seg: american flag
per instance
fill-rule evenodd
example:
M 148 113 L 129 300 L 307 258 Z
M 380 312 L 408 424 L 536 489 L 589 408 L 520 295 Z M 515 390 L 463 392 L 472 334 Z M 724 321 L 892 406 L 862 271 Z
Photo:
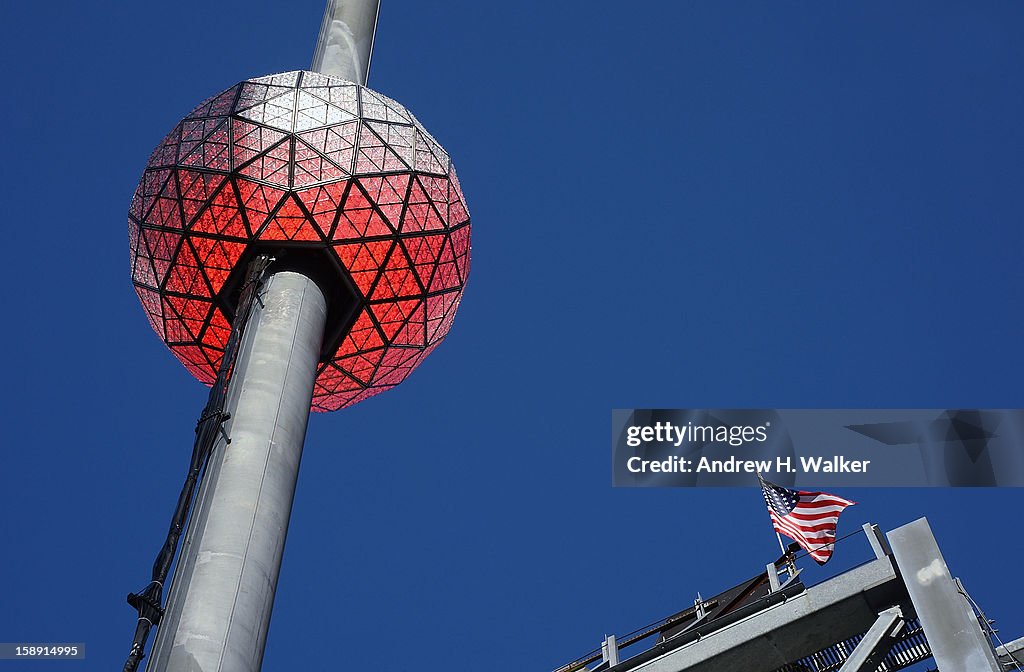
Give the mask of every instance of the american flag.
M 819 564 L 824 564 L 832 556 L 839 516 L 846 507 L 856 503 L 837 496 L 821 492 L 794 491 L 771 483 L 765 480 L 758 474 L 763 493 L 774 528 L 778 532 L 794 540 Z

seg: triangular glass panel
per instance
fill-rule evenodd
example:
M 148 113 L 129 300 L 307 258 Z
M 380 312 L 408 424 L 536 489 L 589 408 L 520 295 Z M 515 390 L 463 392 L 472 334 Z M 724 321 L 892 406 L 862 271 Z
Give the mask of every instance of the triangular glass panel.
M 384 142 L 369 126 L 363 125 L 360 132 L 359 145 L 356 157 L 356 167 L 355 174 L 362 175 L 383 172 L 408 170 L 409 166 L 390 148 Z
M 181 140 L 179 147 L 178 160 L 183 161 L 199 146 L 216 132 L 226 128 L 226 119 L 222 117 L 212 118 L 188 119 L 182 122 Z M 221 141 L 226 143 L 226 134 Z
M 264 123 L 268 126 L 290 132 L 293 130 L 295 115 L 295 105 L 296 93 L 293 89 L 284 95 L 273 98 L 269 100 L 265 103 L 265 114 Z
M 225 115 L 229 113 L 232 107 L 239 87 L 236 85 L 223 92 L 204 101 L 189 114 L 187 118 L 216 116 Z
M 177 198 L 176 183 L 173 177 L 173 169 L 167 168 L 160 169 L 147 169 L 144 173 L 141 184 L 141 213 L 143 218 L 147 217 L 157 197 L 167 189 L 166 195 L 172 198 Z M 170 179 L 171 184 L 167 185 Z
M 215 238 L 208 238 L 201 236 L 192 236 L 190 240 L 211 284 L 214 294 L 218 293 L 237 263 L 245 249 L 245 243 L 228 241 Z
M 163 283 L 181 238 L 180 234 L 176 233 L 143 228 L 141 234 L 149 252 L 149 256 L 153 263 L 158 283 Z
M 211 384 L 215 379 L 215 374 L 216 368 L 208 359 L 201 348 L 195 345 L 172 345 L 170 348 L 172 352 L 185 366 L 188 371 L 195 377 L 205 384 Z
M 444 240 L 444 234 L 437 234 L 433 235 L 419 236 L 399 239 L 405 247 L 410 259 L 413 263 L 413 267 L 417 276 L 424 287 L 428 287 Z
M 266 221 L 270 212 L 272 211 L 285 195 L 285 191 L 277 188 L 255 183 L 245 180 L 238 180 L 237 184 L 244 208 L 245 215 L 248 220 L 249 226 L 252 231 L 258 231 Z
M 267 150 L 287 135 L 279 130 L 270 129 L 237 119 L 233 119 L 233 165 L 237 167 L 252 159 L 256 155 Z
M 210 296 L 210 292 L 198 261 L 191 247 L 186 241 L 180 246 L 176 257 L 168 275 L 165 287 L 166 291 L 204 297 Z
M 422 293 L 422 289 L 417 282 L 404 251 L 401 246 L 396 246 L 391 252 L 384 269 L 383 275 L 374 287 L 371 300 L 391 299 L 397 297 L 404 297 Z
M 445 239 L 437 266 L 432 277 L 430 286 L 428 291 L 432 292 L 457 287 L 460 283 L 453 250 L 450 239 Z
M 219 309 L 215 309 L 212 314 L 208 325 L 202 336 L 202 343 L 207 346 L 223 350 L 226 349 L 228 341 L 230 337 L 231 327 Z
M 147 163 L 147 167 L 153 167 L 170 166 L 176 163 L 178 154 L 181 130 L 183 125 L 181 122 L 168 134 L 157 148 L 152 152 Z
M 177 171 L 186 225 L 191 224 L 199 210 L 205 206 L 213 194 L 227 179 L 224 175 L 180 169 Z
M 387 348 L 383 360 L 378 368 L 374 384 L 396 385 L 405 379 L 418 363 L 422 352 L 420 349 L 400 346 L 392 346 Z
M 244 238 L 248 236 L 248 231 L 245 229 L 234 190 L 229 182 L 214 195 L 209 206 L 201 211 L 191 228 L 192 232 L 199 232 L 233 237 Z
M 360 87 L 362 118 L 409 124 L 414 123 L 405 108 L 392 99 L 364 87 Z
M 413 300 L 393 301 L 371 304 L 370 308 L 382 330 L 386 340 L 390 341 L 409 318 L 422 303 L 418 298 Z
M 307 91 L 329 86 L 338 82 L 338 78 L 311 71 L 302 72 L 301 88 Z
M 132 275 L 133 282 L 155 288 L 159 285 L 159 281 L 156 276 L 151 259 L 148 255 L 148 251 L 141 250 L 133 256 Z
M 352 169 L 357 122 L 304 132 L 299 134 L 300 139 L 335 164 L 345 174 L 349 174 Z
M 334 183 L 297 192 L 298 197 L 312 216 L 314 225 L 325 239 L 330 237 L 344 193 L 347 183 Z
M 295 150 L 293 186 L 297 188 L 307 187 L 318 182 L 336 181 L 345 178 L 348 174 L 305 143 L 300 141 L 295 143 Z
M 260 234 L 259 238 L 265 240 L 294 240 L 319 241 L 320 238 L 313 224 L 309 221 L 294 196 L 289 195 L 271 218 L 267 225 Z
M 416 308 L 413 313 L 392 339 L 392 343 L 396 345 L 406 345 L 423 347 L 426 343 L 425 332 L 426 327 L 425 320 L 425 306 L 421 301 Z
M 412 167 L 415 161 L 414 148 L 414 127 L 368 120 L 363 123 L 373 130 L 400 159 L 407 167 Z
M 290 186 L 290 168 L 291 144 L 290 140 L 285 140 L 268 151 L 264 154 L 260 155 L 248 164 L 240 168 L 238 172 L 243 175 L 272 183 L 277 186 L 286 187 Z
M 279 86 L 295 88 L 298 85 L 299 71 L 291 71 L 254 78 L 248 81 L 261 83 L 273 86 Z
M 142 304 L 148 320 L 151 326 L 161 339 L 165 338 L 164 326 L 162 316 L 162 307 L 159 293 L 140 287 L 136 286 L 135 290 Z
M 383 355 L 383 348 L 370 351 L 365 351 L 333 360 L 333 364 L 353 378 L 361 382 L 363 387 L 371 380 L 378 365 Z
M 467 224 L 451 232 L 451 239 L 455 257 L 456 264 L 461 282 L 465 283 L 469 273 L 470 255 L 470 228 Z
M 457 309 L 461 294 L 459 290 L 442 294 L 429 296 L 426 303 L 427 315 L 427 342 L 432 342 L 443 337 L 448 330 L 444 326 L 447 317 L 454 314 Z
M 446 152 L 427 134 L 417 128 L 415 143 L 415 169 L 420 172 L 443 174 L 448 173 L 449 158 Z
M 326 93 L 326 97 L 320 90 L 314 94 L 329 101 L 332 106 L 336 107 L 355 118 L 359 116 L 358 98 L 357 87 L 354 85 L 342 85 L 338 86 L 331 86 Z
M 214 170 L 222 170 L 226 171 L 230 169 L 230 157 L 227 125 L 225 124 L 214 131 L 201 143 L 180 161 L 181 164 Z
M 303 91 L 299 91 L 297 97 L 297 104 L 294 131 L 299 132 L 328 125 L 328 104 L 324 101 Z
M 364 352 L 383 347 L 384 343 L 377 327 L 369 315 L 368 309 L 364 308 L 345 337 L 337 353 L 341 356 L 349 355 L 359 352 Z

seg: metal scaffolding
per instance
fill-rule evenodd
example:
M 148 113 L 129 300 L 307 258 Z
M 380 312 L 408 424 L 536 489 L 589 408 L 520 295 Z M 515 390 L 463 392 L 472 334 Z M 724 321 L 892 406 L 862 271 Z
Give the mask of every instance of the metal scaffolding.
M 764 573 L 709 599 L 698 598 L 693 607 L 620 638 L 606 637 L 600 648 L 559 668 L 556 672 L 786 672 L 894 672 L 931 659 L 941 672 L 998 672 L 1018 668 L 1024 639 L 995 648 L 989 623 L 975 608 L 958 580 L 952 577 L 926 519 L 922 518 L 883 535 L 874 524 L 862 527 L 875 558 L 813 586 L 805 586 L 785 556 L 767 566 Z M 647 648 L 627 656 L 622 650 L 649 641 Z M 788 578 L 778 575 L 789 567 Z

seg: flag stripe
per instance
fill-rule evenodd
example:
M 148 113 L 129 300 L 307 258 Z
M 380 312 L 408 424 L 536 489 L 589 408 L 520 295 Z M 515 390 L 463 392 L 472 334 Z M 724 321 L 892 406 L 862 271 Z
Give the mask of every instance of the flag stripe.
M 776 526 L 784 529 L 778 530 L 797 541 L 802 539 L 815 546 L 830 542 L 836 537 L 827 531 L 823 531 L 814 535 L 808 535 L 803 533 L 788 526 L 783 523 L 776 523 Z
M 773 521 L 778 526 L 784 527 L 787 531 L 787 536 L 792 536 L 796 540 L 800 540 L 797 538 L 812 539 L 822 539 L 827 540 L 835 537 L 834 532 L 830 529 L 825 529 L 813 532 L 807 532 L 795 527 L 786 520 L 775 517 Z
M 838 518 L 843 511 L 850 504 L 845 504 L 842 506 L 815 506 L 812 504 L 802 509 L 798 509 L 791 514 L 801 518 L 818 518 L 831 515 Z
M 791 519 L 786 519 L 792 528 L 793 529 L 808 535 L 821 531 L 827 531 L 834 530 L 836 526 L 836 520 L 815 525 L 805 525 L 797 523 Z
M 797 536 L 796 538 L 799 544 L 810 554 L 814 557 L 821 556 L 830 556 L 834 546 L 834 536 L 827 539 L 813 540 L 801 540 Z M 780 527 L 775 527 L 776 531 L 791 537 L 796 536 L 787 532 L 786 528 Z
M 822 531 L 829 531 L 835 529 L 835 523 L 826 523 L 819 525 L 802 525 L 795 522 L 791 519 L 787 517 L 781 517 L 774 515 L 773 519 L 783 522 L 791 529 L 809 536 L 815 535 Z

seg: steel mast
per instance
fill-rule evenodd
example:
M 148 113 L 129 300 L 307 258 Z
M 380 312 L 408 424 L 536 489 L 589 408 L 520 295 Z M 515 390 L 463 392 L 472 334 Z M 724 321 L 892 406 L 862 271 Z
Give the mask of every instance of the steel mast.
M 151 672 L 194 671 L 256 672 L 261 668 L 324 333 L 327 307 L 323 289 L 300 271 L 275 272 L 263 280 L 234 365 L 226 404 L 227 420 L 210 456 L 175 572 L 147 670 Z M 312 70 L 365 84 L 380 0 L 329 0 L 313 58 Z

